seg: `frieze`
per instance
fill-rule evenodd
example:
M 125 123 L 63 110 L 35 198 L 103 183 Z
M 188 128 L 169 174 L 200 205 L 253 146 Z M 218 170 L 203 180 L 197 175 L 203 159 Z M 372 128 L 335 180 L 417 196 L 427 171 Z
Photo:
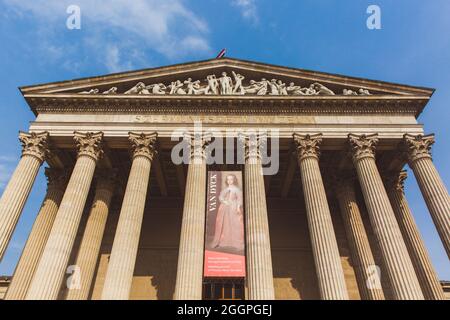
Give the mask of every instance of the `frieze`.
M 137 115 L 133 117 L 133 122 L 140 123 L 192 123 L 198 121 L 205 123 L 236 124 L 248 123 L 255 124 L 265 124 L 269 123 L 276 124 L 311 124 L 315 123 L 314 117 L 306 116 L 233 116 L 225 116 L 191 115 Z

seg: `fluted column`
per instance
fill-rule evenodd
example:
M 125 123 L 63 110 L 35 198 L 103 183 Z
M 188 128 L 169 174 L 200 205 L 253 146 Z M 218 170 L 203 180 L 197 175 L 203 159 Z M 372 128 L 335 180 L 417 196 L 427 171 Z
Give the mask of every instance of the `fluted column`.
M 396 217 L 411 259 L 424 295 L 425 299 L 430 300 L 443 300 L 445 299 L 443 290 L 438 277 L 432 265 L 430 257 L 429 257 L 418 228 L 415 222 L 404 193 L 404 182 L 407 177 L 406 171 L 402 171 L 398 174 L 389 176 L 385 179 L 387 191 Z
M 88 300 L 90 290 L 96 267 L 108 215 L 111 200 L 115 185 L 115 172 L 112 170 L 103 170 L 98 173 L 95 194 L 93 202 L 87 221 L 75 263 L 80 271 L 80 284 L 79 288 L 69 288 L 66 299 L 69 300 Z
M 337 178 L 334 182 L 334 187 L 338 201 L 350 249 L 351 257 L 357 280 L 360 295 L 363 300 L 385 300 L 379 276 L 373 274 L 376 265 L 364 226 L 360 210 L 356 199 L 354 187 L 354 178 L 353 174 L 347 174 Z
M 263 135 L 250 134 L 246 135 L 241 134 L 239 138 L 245 149 L 245 179 L 244 183 L 245 187 L 245 210 L 246 248 L 248 300 L 271 300 L 275 299 L 274 290 L 272 262 L 268 218 L 263 174 L 261 156 L 261 149 L 265 147 L 267 137 Z
M 194 135 L 185 135 L 185 141 L 189 142 L 191 153 L 186 184 L 182 223 L 178 259 L 176 283 L 174 297 L 175 300 L 202 300 L 203 266 L 204 242 L 205 219 L 206 179 L 206 159 L 205 148 L 210 139 L 209 137 L 199 134 Z
M 78 150 L 77 159 L 58 211 L 48 240 L 34 276 L 29 290 L 26 296 L 26 300 L 53 300 L 57 299 L 77 233 L 87 197 L 89 192 L 97 161 L 102 153 L 102 147 L 103 133 L 87 133 L 75 132 L 74 137 Z
M 127 300 L 129 297 L 138 248 L 149 180 L 150 174 L 151 164 L 155 154 L 155 148 L 157 133 L 145 134 L 130 133 L 129 137 L 133 150 L 133 159 L 116 231 L 102 294 L 102 300 Z
M 294 133 L 293 137 L 296 144 L 302 184 L 306 208 L 307 217 L 313 253 L 321 298 L 324 300 L 348 300 L 348 295 L 339 252 L 328 204 L 319 166 L 319 149 L 322 139 L 322 134 L 312 135 L 301 135 Z
M 434 135 L 429 135 L 425 136 L 419 135 L 416 136 L 405 134 L 404 139 L 404 143 L 407 148 L 407 152 L 409 165 L 413 171 L 426 203 L 448 256 L 450 259 L 450 200 L 448 192 L 433 163 L 432 158 L 430 153 L 431 147 L 435 142 Z
M 376 165 L 375 158 L 375 147 L 378 142 L 377 134 L 360 136 L 349 134 L 349 142 L 353 152 L 353 161 L 356 169 L 368 212 L 369 218 L 381 251 L 382 256 L 391 285 L 394 299 L 399 300 L 419 300 L 424 298 L 414 269 L 388 197 Z
M 47 192 L 35 221 L 16 268 L 7 292 L 5 296 L 5 300 L 24 300 L 30 284 L 33 276 L 43 252 L 46 243 L 48 238 L 67 184 L 68 176 L 66 170 L 45 168 L 45 174 L 48 180 L 47 188 Z
M 48 132 L 34 133 L 29 133 L 20 132 L 19 139 L 22 145 L 22 156 L 0 199 L 0 262 L 2 259 L 7 247 L 35 180 L 37 174 L 41 165 L 45 159 L 48 153 Z

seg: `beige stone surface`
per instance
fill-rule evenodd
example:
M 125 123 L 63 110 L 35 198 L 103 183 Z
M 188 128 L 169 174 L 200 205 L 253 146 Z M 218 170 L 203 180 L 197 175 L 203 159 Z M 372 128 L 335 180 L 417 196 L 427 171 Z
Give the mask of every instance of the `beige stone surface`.
M 433 220 L 435 224 L 448 256 L 450 259 L 450 198 L 447 189 L 433 163 L 430 152 L 431 147 L 434 142 L 434 135 L 426 135 L 428 136 L 406 134 L 404 137 L 404 143 L 408 149 L 407 155 L 409 159 L 409 165 L 413 171 Z
M 242 136 L 241 138 L 244 144 L 245 152 L 245 158 L 244 181 L 246 198 L 245 203 L 246 253 L 247 272 L 246 276 L 249 300 L 271 300 L 275 299 L 273 277 L 273 271 L 270 242 L 270 235 L 268 221 L 266 201 L 260 151 L 261 145 L 264 143 L 261 136 Z
M 322 137 L 321 135 L 305 136 L 294 134 L 294 138 L 297 145 L 298 159 L 305 202 L 314 259 L 315 263 L 321 298 L 325 300 L 345 300 L 349 299 L 337 244 L 332 222 L 331 215 L 321 175 L 318 161 L 319 153 L 319 147 Z
M 418 280 L 397 222 L 375 162 L 375 147 L 378 141 L 377 135 L 362 136 L 349 135 L 350 146 L 353 150 L 353 159 L 373 230 L 379 244 L 394 299 L 401 300 L 420 300 L 424 299 Z
M 0 261 L 1 261 L 23 209 L 32 187 L 39 169 L 48 152 L 48 132 L 34 133 L 29 134 L 21 132 L 19 136 L 22 146 L 22 157 L 17 166 L 11 178 L 6 186 L 0 199 Z
M 70 256 L 86 201 L 89 192 L 97 161 L 101 153 L 101 143 L 103 134 L 99 133 L 75 133 L 74 137 L 79 149 L 78 153 L 78 157 L 59 208 L 50 234 L 29 289 L 26 296 L 26 300 L 53 300 L 57 299 L 69 261 Z
M 202 300 L 203 271 L 204 237 L 206 210 L 206 174 L 207 172 L 205 148 L 208 140 L 203 137 L 195 137 L 189 136 L 187 139 L 190 145 L 191 151 L 190 164 L 189 162 L 186 184 L 182 223 L 180 238 L 179 252 L 174 300 Z
M 52 169 L 46 168 L 46 175 L 48 180 L 47 193 L 42 204 L 20 258 L 15 270 L 5 298 L 7 300 L 23 300 L 25 297 L 31 283 L 35 271 L 37 267 L 49 236 L 66 187 L 68 174 L 62 170 Z
M 94 198 L 84 231 L 77 257 L 74 263 L 80 270 L 80 286 L 75 288 L 68 288 L 66 300 L 87 300 L 90 292 L 92 281 L 97 263 L 106 223 L 108 217 L 109 209 L 115 186 L 114 172 L 110 171 L 103 171 L 98 178 Z
M 388 178 L 386 185 L 389 197 L 396 217 L 415 270 L 425 299 L 430 300 L 441 300 L 445 299 L 441 284 L 427 252 L 426 248 L 414 219 L 413 215 L 410 209 L 404 193 L 404 181 L 406 178 L 406 171 L 403 171 L 398 174 L 394 174 Z
M 144 211 L 150 174 L 151 163 L 153 159 L 155 151 L 156 134 L 138 134 L 130 133 L 130 139 L 133 149 L 133 155 L 132 166 L 130 172 L 124 197 L 109 263 L 102 294 L 102 300 L 125 300 L 129 299 L 139 242 L 141 227 Z
M 335 188 L 342 218 L 346 232 L 354 268 L 356 273 L 359 291 L 363 300 L 384 300 L 384 294 L 381 285 L 380 279 L 378 274 L 374 273 L 376 265 L 365 229 L 357 201 L 354 189 L 354 179 L 348 175 L 337 180 Z

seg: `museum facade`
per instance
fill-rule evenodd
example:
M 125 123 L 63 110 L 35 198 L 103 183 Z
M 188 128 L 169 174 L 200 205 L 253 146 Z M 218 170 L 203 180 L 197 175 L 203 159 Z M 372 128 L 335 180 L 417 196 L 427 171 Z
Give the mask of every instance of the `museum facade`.
M 405 165 L 409 165 L 446 251 L 450 257 L 450 204 L 447 190 L 433 163 L 431 153 L 434 135 L 424 133 L 418 118 L 433 94 L 431 89 L 277 66 L 228 58 L 223 58 L 89 78 L 22 87 L 21 92 L 36 117 L 26 132 L 19 132 L 22 156 L 0 200 L 0 259 L 4 255 L 40 167 L 46 162 L 47 191 L 5 296 L 8 300 L 165 299 L 335 299 L 396 300 L 445 299 L 444 293 L 406 199 L 404 191 Z

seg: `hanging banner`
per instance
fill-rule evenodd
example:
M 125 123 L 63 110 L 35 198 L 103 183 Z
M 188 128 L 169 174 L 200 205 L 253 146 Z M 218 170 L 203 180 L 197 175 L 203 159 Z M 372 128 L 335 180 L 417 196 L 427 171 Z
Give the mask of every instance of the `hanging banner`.
M 244 226 L 244 214 L 242 180 L 242 171 L 210 171 L 208 174 L 208 182 L 206 216 L 204 274 L 205 277 L 245 277 L 245 249 Z

